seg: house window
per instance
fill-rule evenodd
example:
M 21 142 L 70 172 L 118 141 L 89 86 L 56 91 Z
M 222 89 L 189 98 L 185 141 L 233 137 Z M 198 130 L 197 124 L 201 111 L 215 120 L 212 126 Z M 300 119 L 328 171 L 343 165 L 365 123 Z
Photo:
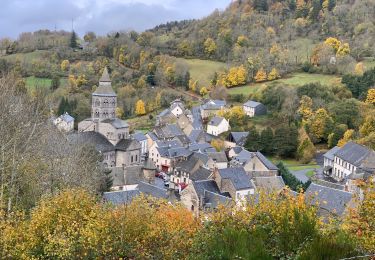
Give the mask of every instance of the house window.
M 131 156 L 131 163 L 133 163 L 133 156 Z
M 186 178 L 184 178 L 184 183 L 186 183 Z
M 138 155 L 135 156 L 135 160 L 137 163 L 138 159 Z
M 194 211 L 194 205 L 191 205 L 191 211 Z

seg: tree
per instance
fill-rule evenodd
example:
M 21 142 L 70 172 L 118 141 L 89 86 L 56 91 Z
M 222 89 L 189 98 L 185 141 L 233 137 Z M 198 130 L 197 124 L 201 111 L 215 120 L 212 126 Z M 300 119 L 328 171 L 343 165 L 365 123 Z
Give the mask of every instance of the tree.
M 203 87 L 200 89 L 200 95 L 203 96 L 204 96 L 208 93 L 207 88 Z
M 70 66 L 69 60 L 64 60 L 62 61 L 60 66 L 62 71 L 68 71 Z
M 260 140 L 262 148 L 261 151 L 268 155 L 272 155 L 274 151 L 273 146 L 274 139 L 274 135 L 273 130 L 269 127 L 265 128 L 267 129 L 262 130 L 260 137 Z
M 242 85 L 246 83 L 247 79 L 247 71 L 243 65 L 242 65 L 237 68 L 237 77 L 238 85 Z
M 311 98 L 309 96 L 303 95 L 300 101 L 300 105 L 298 109 L 299 116 L 300 114 L 305 122 L 313 115 L 312 105 L 313 107 L 313 102 Z
M 135 111 L 136 115 L 141 116 L 139 115 L 144 115 L 146 114 L 145 105 L 143 101 L 142 100 L 138 100 L 136 103 L 136 107 Z
M 344 134 L 348 129 L 347 125 L 343 124 L 339 124 L 341 125 L 336 125 L 333 130 L 333 132 L 328 135 L 328 141 L 327 139 L 328 147 L 331 148 L 337 145 L 338 141 L 342 138 Z
M 375 88 L 371 88 L 373 89 L 369 89 L 367 95 L 366 100 L 365 102 L 369 104 L 375 105 Z
M 267 80 L 267 75 L 266 71 L 262 68 L 256 73 L 255 80 L 257 82 L 262 82 Z
M 364 72 L 364 66 L 362 62 L 360 62 L 356 64 L 354 73 L 359 76 L 362 76 Z
M 341 45 L 341 40 L 340 42 L 337 38 L 331 37 L 330 37 L 326 39 L 324 43 L 332 47 L 335 51 L 336 52 L 337 52 Z
M 344 56 L 350 54 L 350 47 L 348 43 L 345 43 L 341 45 L 340 46 L 337 51 L 337 55 L 340 56 Z
M 270 81 L 274 80 L 279 78 L 280 76 L 276 68 L 273 68 L 269 74 L 268 75 L 267 79 Z
M 210 56 L 214 55 L 217 49 L 217 47 L 215 41 L 211 38 L 207 38 L 204 43 L 205 53 L 209 56 Z
M 215 147 L 216 151 L 218 151 L 219 152 L 223 150 L 224 146 L 224 141 L 223 141 L 219 139 L 215 139 L 213 140 L 212 140 L 211 144 L 214 149 Z
M 259 133 L 254 126 L 249 129 L 249 133 L 246 140 L 245 145 L 246 149 L 253 152 L 260 151 L 262 147 L 261 141 Z
M 352 140 L 353 140 L 355 132 L 353 129 L 348 129 L 350 130 L 347 130 L 344 134 L 343 138 L 339 140 L 337 145 L 340 147 L 344 146 L 347 143 Z
M 307 134 L 304 128 L 302 127 L 299 131 L 299 145 L 297 149 L 297 158 L 300 162 L 304 164 L 308 163 L 314 158 L 316 150 L 310 138 Z
M 333 120 L 326 110 L 323 108 L 319 108 L 313 115 L 307 123 L 306 127 L 307 125 L 308 132 L 314 143 L 318 143 L 324 140 L 327 140 L 328 136 L 332 131 L 333 125 Z
M 116 115 L 117 118 L 122 118 L 124 115 L 124 110 L 122 108 L 118 107 L 117 106 L 115 111 Z
M 54 75 L 51 82 L 51 86 L 52 90 L 56 90 L 60 85 L 60 77 L 58 75 Z
M 274 140 L 273 145 L 275 150 L 275 154 L 278 156 L 288 158 L 294 157 L 296 151 L 298 146 L 298 131 L 296 127 L 292 125 L 291 126 L 287 125 L 283 125 L 281 126 L 280 126 L 275 129 Z
M 84 36 L 84 41 L 87 42 L 91 43 L 95 41 L 94 40 L 96 39 L 96 34 L 93 32 L 87 32 Z
M 69 46 L 74 49 L 78 47 L 77 40 L 77 36 L 75 32 L 76 31 L 72 31 L 70 40 L 70 44 Z

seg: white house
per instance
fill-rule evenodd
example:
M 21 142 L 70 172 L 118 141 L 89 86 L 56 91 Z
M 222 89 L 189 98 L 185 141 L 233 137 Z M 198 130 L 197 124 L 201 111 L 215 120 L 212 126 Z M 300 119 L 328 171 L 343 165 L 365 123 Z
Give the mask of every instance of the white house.
M 148 138 L 143 133 L 139 132 L 134 134 L 133 133 L 133 138 L 138 141 L 141 145 L 141 154 L 142 156 L 146 155 L 146 154 L 148 151 Z
M 174 101 L 171 104 L 170 108 L 170 112 L 177 117 L 178 117 L 184 113 L 185 109 L 185 108 L 181 100 L 178 99 Z
M 73 130 L 74 128 L 74 118 L 71 116 L 66 112 L 65 113 L 55 119 L 54 120 L 53 122 L 56 127 L 61 131 L 68 132 Z
M 263 115 L 267 113 L 267 111 L 266 107 L 262 104 L 258 102 L 250 100 L 243 104 L 243 109 L 246 115 L 250 116 L 248 117 L 253 117 L 259 115 Z
M 213 117 L 210 121 L 207 126 L 207 133 L 216 136 L 220 135 L 220 134 L 228 131 L 230 126 L 229 127 L 229 123 L 225 118 L 221 117 Z
M 331 176 L 337 180 L 342 180 L 348 177 L 349 175 L 358 171 L 373 172 L 375 171 L 375 163 L 372 158 L 375 158 L 375 152 L 367 147 L 357 144 L 353 142 L 349 142 L 335 152 L 333 158 L 334 158 Z M 323 166 L 328 166 L 327 164 Z M 326 169 L 330 167 L 325 167 Z

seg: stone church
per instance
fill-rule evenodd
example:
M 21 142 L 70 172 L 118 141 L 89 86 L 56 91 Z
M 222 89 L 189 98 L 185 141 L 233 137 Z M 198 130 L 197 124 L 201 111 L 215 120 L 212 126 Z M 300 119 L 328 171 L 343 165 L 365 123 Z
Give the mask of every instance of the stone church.
M 129 131 L 129 126 L 126 121 L 116 118 L 117 96 L 112 87 L 107 68 L 104 68 L 103 74 L 99 81 L 99 85 L 95 92 L 92 95 L 92 99 L 91 118 L 86 119 L 78 124 L 78 133 L 70 137 L 71 140 L 93 144 L 100 153 L 102 153 L 104 161 L 103 162 L 106 167 L 126 168 L 127 167 L 141 164 L 141 144 L 137 141 L 130 138 Z

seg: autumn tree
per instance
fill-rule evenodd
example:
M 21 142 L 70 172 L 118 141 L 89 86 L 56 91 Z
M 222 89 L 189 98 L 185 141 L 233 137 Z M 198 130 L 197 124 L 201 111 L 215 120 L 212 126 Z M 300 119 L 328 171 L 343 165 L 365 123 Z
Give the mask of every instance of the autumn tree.
M 308 132 L 314 143 L 317 143 L 322 141 L 323 140 L 327 140 L 328 136 L 331 132 L 333 127 L 333 120 L 326 110 L 324 108 L 320 108 L 313 114 L 307 123 L 307 126 Z
M 205 96 L 208 92 L 207 88 L 203 87 L 200 89 L 200 94 L 201 96 Z
M 367 93 L 366 101 L 365 102 L 369 104 L 375 105 L 375 88 L 371 88 L 373 89 L 369 89 Z
M 360 62 L 356 64 L 354 73 L 359 76 L 362 76 L 364 72 L 364 66 L 362 62 Z
M 135 113 L 139 116 L 144 115 L 146 114 L 145 105 L 143 101 L 142 100 L 138 100 L 136 103 Z
M 344 146 L 345 144 L 354 139 L 354 137 L 355 131 L 352 129 L 348 129 L 350 130 L 347 130 L 344 134 L 343 138 L 339 140 L 337 145 L 340 147 Z
M 61 63 L 60 67 L 62 71 L 68 71 L 70 66 L 70 64 L 69 60 L 63 60 Z
M 217 47 L 215 41 L 211 38 L 207 38 L 204 43 L 204 45 L 205 53 L 209 56 L 210 56 L 214 55 L 217 49 Z
M 267 79 L 270 81 L 277 79 L 280 77 L 278 70 L 275 68 L 274 67 L 268 75 Z
M 261 69 L 260 68 L 256 74 L 255 79 L 256 82 L 262 82 L 267 80 L 267 75 L 266 71 L 262 68 Z
M 303 120 L 306 122 L 313 114 L 313 108 L 312 110 L 313 103 L 312 99 L 309 96 L 303 95 L 300 101 L 300 105 L 297 112 L 301 115 Z

